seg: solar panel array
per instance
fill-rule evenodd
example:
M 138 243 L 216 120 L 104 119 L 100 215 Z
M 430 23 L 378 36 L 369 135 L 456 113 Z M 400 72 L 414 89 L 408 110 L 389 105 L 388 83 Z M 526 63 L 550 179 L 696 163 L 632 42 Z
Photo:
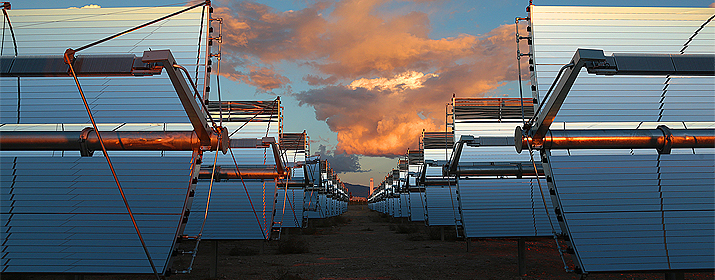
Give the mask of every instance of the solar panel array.
M 309 204 L 306 208 L 307 218 L 326 218 L 336 216 L 346 212 L 349 198 L 347 189 L 337 176 L 337 173 L 331 168 L 329 162 L 320 159 L 318 163 L 310 164 L 309 170 L 314 174 L 319 175 L 320 180 L 313 181 L 313 185 L 310 190 L 305 192 L 305 203 Z M 317 167 L 318 172 L 315 172 L 315 167 Z
M 409 192 L 410 218 L 411 221 L 425 221 L 425 208 L 426 204 L 424 190 L 419 192 Z
M 609 150 L 547 150 L 543 152 L 545 172 L 551 181 L 552 201 L 559 211 L 561 231 L 568 234 L 578 272 L 584 272 L 712 269 L 715 258 L 715 227 L 714 148 L 675 149 L 669 154 L 659 154 L 654 150 L 613 149 Z M 569 62 L 577 48 L 603 49 L 606 54 L 621 53 L 712 54 L 715 43 L 715 26 L 712 22 L 715 9 L 708 8 L 553 7 L 530 6 L 530 23 L 534 72 L 532 76 L 533 93 L 536 100 L 542 100 L 561 66 Z M 663 124 L 671 128 L 712 128 L 715 120 L 715 81 L 712 77 L 604 76 L 588 75 L 584 69 L 579 75 L 557 115 L 552 130 L 567 129 L 599 129 L 614 128 L 651 129 Z
M 551 227 L 542 201 L 542 195 L 534 176 L 524 177 L 513 174 L 508 176 L 459 176 L 457 183 L 461 213 L 466 237 L 511 237 L 548 236 L 552 235 Z M 452 104 L 454 119 L 454 129 L 455 139 L 460 139 L 463 134 L 478 137 L 487 137 L 492 136 L 513 137 L 515 128 L 522 124 L 522 103 L 527 118 L 533 115 L 532 99 L 506 98 L 454 98 Z M 459 166 L 486 165 L 498 165 L 524 163 L 523 169 L 533 169 L 528 153 L 517 154 L 513 146 L 488 146 L 470 147 L 465 145 L 459 159 Z M 535 156 L 538 165 L 539 156 L 538 151 Z M 545 186 L 543 195 L 548 196 Z M 552 214 L 554 209 L 548 209 Z
M 3 151 L 0 156 L 2 180 L 0 184 L 3 250 L 0 271 L 5 272 L 89 273 L 152 273 L 152 269 L 142 247 L 102 152 L 95 152 L 93 157 L 80 157 L 79 151 Z M 183 232 L 194 189 L 191 176 L 192 170 L 198 170 L 190 152 L 154 151 L 119 151 L 110 153 L 118 177 L 133 211 L 150 255 L 160 274 L 170 270 L 175 242 Z M 79 79 L 100 131 L 158 131 L 193 130 L 167 74 L 146 77 L 83 77 Z M 68 48 L 76 48 L 182 9 L 175 7 L 156 8 L 43 9 L 39 10 L 7 10 L 17 41 L 17 56 L 50 55 L 61 57 Z M 69 77 L 0 77 L 0 121 L 3 131 L 79 131 L 88 126 L 89 119 L 73 78 Z M 179 64 L 191 70 L 193 79 L 203 88 L 206 39 L 200 41 L 204 12 L 198 8 L 159 23 L 81 51 L 76 55 L 132 54 L 141 57 L 143 50 L 170 49 Z M 2 56 L 15 55 L 10 32 L 4 32 Z
M 211 197 L 201 239 L 225 240 L 268 239 L 273 224 L 278 192 L 276 180 L 266 179 L 231 179 L 229 180 L 200 180 L 196 189 L 196 195 L 186 230 L 188 235 L 195 236 L 200 233 L 206 211 L 206 203 L 211 186 Z M 223 116 L 223 126 L 227 128 L 232 138 L 255 138 L 272 137 L 278 141 L 281 127 L 279 110 L 280 102 L 276 101 L 227 101 L 220 106 L 217 102 L 210 103 L 209 110 L 214 117 Z M 220 153 L 215 165 L 222 168 L 235 169 L 237 163 L 239 171 L 244 168 L 263 168 L 274 169 L 276 164 L 271 148 L 232 148 L 230 153 L 224 154 Z M 203 166 L 210 169 L 213 165 L 216 152 L 204 153 Z M 249 121 L 254 116 L 262 121 Z M 238 108 L 245 109 L 242 114 Z M 219 113 L 219 107 L 224 113 Z
M 451 186 L 447 185 L 440 185 L 436 186 L 425 186 L 426 222 L 428 226 L 448 226 L 461 225 L 461 216 L 459 212 L 459 204 L 456 185 Z
M 425 202 L 424 187 L 417 184 L 420 176 L 420 170 L 424 164 L 424 156 L 422 150 L 408 150 L 407 155 L 407 159 L 408 169 L 406 182 L 409 193 L 408 201 L 409 205 L 410 221 L 425 221 Z
M 282 133 L 280 141 L 280 147 L 285 157 L 287 165 L 293 166 L 291 172 L 289 180 L 279 182 L 278 199 L 279 208 L 282 209 L 280 215 L 280 228 L 291 227 L 302 227 L 304 218 L 304 208 L 305 192 L 308 182 L 306 179 L 305 162 L 306 158 L 309 153 L 309 143 L 307 135 L 304 131 L 303 133 Z
M 459 211 L 459 204 L 456 193 L 457 189 L 455 184 L 427 184 L 425 187 L 425 214 L 426 224 L 430 226 L 455 225 L 461 218 Z M 425 162 L 435 162 L 440 161 L 445 162 L 451 154 L 454 143 L 454 136 L 452 132 L 424 132 L 421 140 L 421 144 L 424 152 L 424 158 Z M 427 165 L 424 171 L 426 178 L 435 179 L 443 179 L 442 168 L 439 164 Z
M 407 160 L 398 160 L 398 164 L 397 168 L 388 173 L 382 182 L 381 182 L 376 191 L 381 197 L 380 199 L 384 199 L 384 203 L 380 204 L 379 211 L 380 211 L 397 218 L 406 217 L 410 217 L 411 213 L 410 198 L 409 189 L 407 184 L 408 178 L 408 167 Z
M 325 216 L 320 205 L 320 193 L 324 192 L 322 186 L 322 177 L 320 173 L 321 169 L 320 166 L 321 158 L 317 156 L 313 156 L 308 158 L 305 166 L 309 184 L 306 189 L 304 200 L 304 216 L 309 219 L 312 218 L 320 218 Z
M 2 272 L 126 273 L 153 273 L 104 157 L 53 157 L 13 156 L 4 154 L 0 159 L 2 194 L 1 212 L 3 217 L 2 246 Z M 177 231 L 182 222 L 184 203 L 187 199 L 190 182 L 191 156 L 157 157 L 114 156 L 113 161 L 118 176 L 153 260 L 159 271 L 163 271 L 168 267 Z
M 451 152 L 454 141 L 452 132 L 423 132 L 420 142 L 422 149 L 415 151 L 408 151 L 406 159 L 398 160 L 397 168 L 392 170 L 378 186 L 368 198 L 369 208 L 396 217 L 404 217 L 414 221 L 423 221 L 430 226 L 452 226 L 461 224 L 461 216 L 459 212 L 459 203 L 457 193 L 457 187 L 453 179 L 449 184 L 442 174 L 442 165 Z

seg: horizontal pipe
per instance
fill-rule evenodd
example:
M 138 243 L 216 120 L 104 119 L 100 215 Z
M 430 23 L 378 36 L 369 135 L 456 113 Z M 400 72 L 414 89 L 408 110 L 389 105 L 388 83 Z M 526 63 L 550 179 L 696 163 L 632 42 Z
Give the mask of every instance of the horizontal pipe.
M 248 179 L 278 179 L 281 175 L 274 169 L 264 169 L 260 168 L 240 169 L 240 175 L 236 168 L 217 168 L 216 170 L 217 176 L 213 176 L 215 180 L 228 180 L 235 179 L 233 180 Z M 212 167 L 202 167 L 199 172 L 199 179 L 212 179 Z
M 515 134 L 517 152 L 529 147 L 530 142 L 532 147 L 546 149 L 635 149 L 654 148 L 663 153 L 669 153 L 671 148 L 715 148 L 715 129 L 670 129 L 664 126 L 660 126 L 656 129 L 613 129 L 591 130 L 549 130 L 542 139 L 534 139 L 521 135 L 521 128 L 517 127 Z
M 12 131 L 0 132 L 0 150 L 80 150 L 82 141 L 88 150 L 102 150 L 96 134 L 93 130 L 79 132 L 47 131 Z M 164 150 L 189 151 L 201 146 L 199 139 L 193 131 L 172 131 L 168 132 L 158 131 L 101 131 L 102 136 L 106 150 Z M 212 149 L 219 143 L 216 136 L 212 141 Z
M 462 177 L 467 176 L 514 176 L 518 177 L 527 176 L 535 176 L 537 175 L 531 163 L 526 164 L 493 165 L 459 166 L 457 167 L 454 175 Z M 543 176 L 544 174 L 543 168 L 541 164 L 537 163 L 538 176 Z
M 287 185 L 285 181 L 283 181 L 278 183 L 278 186 L 282 188 L 283 187 L 287 186 L 289 189 L 293 189 L 297 188 L 301 189 L 305 189 L 306 187 L 309 183 L 306 182 L 301 180 L 291 180 L 287 182 Z
M 426 178 L 426 180 L 420 185 L 425 186 L 439 186 L 456 185 L 456 181 L 455 179 L 437 178 L 434 179 Z
M 69 151 L 78 150 L 89 155 L 96 150 L 101 150 L 101 146 L 94 130 L 89 127 L 81 131 L 0 131 L 0 150 L 11 151 Z M 101 131 L 103 141 L 107 150 L 150 151 L 190 151 L 198 149 L 203 146 L 194 131 Z M 230 144 L 224 128 L 220 142 L 217 134 L 211 134 L 211 146 L 205 147 L 214 152 L 218 147 L 224 154 Z

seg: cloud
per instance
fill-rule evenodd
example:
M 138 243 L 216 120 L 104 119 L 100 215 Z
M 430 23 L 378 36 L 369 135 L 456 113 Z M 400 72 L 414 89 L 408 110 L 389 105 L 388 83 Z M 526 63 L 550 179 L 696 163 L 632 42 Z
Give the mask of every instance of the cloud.
M 248 2 L 228 2 L 226 7 L 215 8 L 216 16 L 224 19 L 223 55 L 236 58 L 225 74 L 235 79 L 246 75 L 231 75 L 233 69 L 251 65 L 255 66 L 287 61 L 299 62 L 312 66 L 319 72 L 332 77 L 350 80 L 360 76 L 386 76 L 398 74 L 409 70 L 418 71 L 428 71 L 436 67 L 453 64 L 455 59 L 468 57 L 474 54 L 472 49 L 478 38 L 471 35 L 462 35 L 451 38 L 430 39 L 428 35 L 431 30 L 428 15 L 421 12 L 411 12 L 405 15 L 380 15 L 376 10 L 387 0 L 375 0 L 367 1 L 348 0 L 339 2 L 317 2 L 302 10 L 280 12 L 266 5 Z M 283 85 L 290 81 L 277 79 L 267 87 L 260 87 L 264 90 L 271 90 L 276 85 Z M 307 81 L 317 81 L 314 76 L 306 76 Z
M 215 17 L 222 18 L 224 26 L 223 31 L 222 55 L 225 59 L 222 75 L 255 86 L 262 91 L 269 91 L 279 88 L 283 88 L 291 82 L 287 77 L 275 72 L 272 65 L 284 60 L 293 61 L 312 59 L 316 58 L 312 47 L 318 44 L 319 35 L 324 31 L 325 20 L 319 16 L 319 11 L 323 10 L 329 6 L 324 3 L 317 3 L 308 8 L 298 11 L 279 12 L 266 5 L 248 2 L 230 2 L 224 1 L 225 7 L 215 7 Z M 248 73 L 240 69 L 249 69 Z
M 315 75 L 308 74 L 302 78 L 304 81 L 308 82 L 308 84 L 312 86 L 329 85 L 333 85 L 337 83 L 339 79 L 333 76 L 332 76 L 325 78 Z
M 314 107 L 317 119 L 326 122 L 331 130 L 338 133 L 337 154 L 355 155 L 392 156 L 404 154 L 407 148 L 416 148 L 422 130 L 444 130 L 445 104 L 455 95 L 462 97 L 478 97 L 517 78 L 514 35 L 514 25 L 501 26 L 484 35 L 463 34 L 445 38 L 430 38 L 431 28 L 429 15 L 421 12 L 393 13 L 384 8 L 388 0 L 343 0 L 312 3 L 302 10 L 281 12 L 266 5 L 248 2 L 225 2 L 226 7 L 216 8 L 217 17 L 223 18 L 225 24 L 222 51 L 226 68 L 221 70 L 222 75 L 256 86 L 260 92 L 290 87 L 291 80 L 278 71 L 274 66 L 283 63 L 294 63 L 309 69 L 301 78 L 313 88 L 294 94 L 300 104 Z M 528 71 L 523 71 L 524 78 L 528 80 Z M 523 70 L 528 69 L 525 58 Z
M 513 36 L 514 25 L 507 25 L 497 28 L 479 39 L 478 43 L 474 45 L 474 56 L 463 60 L 463 64 L 456 64 L 439 68 L 437 73 L 426 73 L 411 71 L 403 72 L 387 78 L 360 78 L 347 85 L 328 86 L 301 92 L 295 95 L 301 104 L 313 106 L 316 111 L 316 119 L 326 121 L 330 129 L 338 133 L 337 151 L 349 154 L 358 154 L 374 156 L 392 156 L 403 155 L 408 148 L 418 148 L 418 140 L 422 130 L 433 131 L 440 131 L 444 130 L 446 104 L 454 94 L 460 97 L 479 97 L 511 80 L 515 80 L 517 75 Z
M 230 60 L 224 63 L 224 67 L 228 66 L 229 68 L 228 72 L 221 71 L 221 74 L 231 79 L 241 81 L 247 84 L 254 86 L 260 90 L 258 91 L 271 91 L 275 89 L 284 87 L 291 82 L 287 77 L 275 72 L 275 70 L 271 68 L 259 66 L 251 64 L 243 65 L 249 70 L 246 72 L 236 70 L 237 64 L 230 61 Z
M 90 5 L 86 5 L 79 8 L 75 7 L 70 7 L 67 9 L 94 9 L 101 8 L 101 6 L 100 5 L 92 4 L 88 4 Z
M 337 153 L 330 151 L 326 151 L 326 146 L 320 144 L 318 154 L 321 154 L 321 159 L 326 159 L 330 163 L 330 167 L 337 173 L 352 172 L 368 172 L 371 170 L 362 170 L 360 165 L 358 155 L 348 155 L 344 153 Z

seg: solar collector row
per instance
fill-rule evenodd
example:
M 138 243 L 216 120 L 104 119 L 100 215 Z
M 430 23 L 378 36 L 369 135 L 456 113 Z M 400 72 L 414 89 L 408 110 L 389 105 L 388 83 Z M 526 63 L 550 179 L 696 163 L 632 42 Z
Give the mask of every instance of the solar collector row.
M 552 177 L 553 203 L 562 212 L 561 228 L 569 237 L 579 272 L 646 271 L 712 269 L 715 249 L 712 238 L 715 233 L 715 205 L 713 156 L 715 149 L 675 149 L 668 155 L 658 155 L 655 150 L 620 149 L 598 150 L 546 150 L 545 171 Z M 568 62 L 577 48 L 603 49 L 606 53 L 712 53 L 712 46 L 715 42 L 715 28 L 706 22 L 715 13 L 713 9 L 693 8 L 536 7 L 532 6 L 530 14 L 535 68 L 532 82 L 538 87 L 533 96 L 543 98 L 560 67 Z M 714 87 L 712 77 L 593 76 L 582 70 L 556 117 L 551 129 L 653 128 L 660 124 L 675 128 L 713 127 L 715 98 L 712 94 Z
M 77 151 L 3 151 L 0 160 L 2 202 L 0 210 L 4 226 L 2 236 L 3 241 L 2 272 L 91 273 L 153 273 L 102 152 L 95 152 L 93 157 L 80 157 Z M 172 251 L 182 229 L 185 207 L 190 202 L 192 159 L 192 152 L 156 151 L 112 151 L 111 155 L 116 171 L 154 264 L 161 275 L 171 269 Z M 61 56 L 67 48 L 74 48 L 179 10 L 175 8 L 138 8 L 27 10 L 9 10 L 20 56 L 41 55 Z M 98 122 L 99 130 L 164 130 L 168 129 L 192 130 L 167 74 L 150 77 L 79 77 L 80 82 Z M 79 131 L 88 126 L 87 114 L 72 78 L 23 78 L 1 77 L 0 82 L 0 120 L 3 131 Z M 170 49 L 180 65 L 196 70 L 197 56 L 205 56 L 205 41 L 198 42 L 202 14 L 199 8 L 172 19 L 82 51 L 77 55 L 131 53 L 141 56 L 141 52 L 151 49 Z M 203 65 L 199 67 L 198 87 L 203 89 Z M 3 54 L 15 54 L 11 44 L 4 44 Z M 8 31 L 3 41 L 13 41 Z M 37 44 L 50 41 L 54 44 Z M 21 123 L 28 125 L 6 125 Z

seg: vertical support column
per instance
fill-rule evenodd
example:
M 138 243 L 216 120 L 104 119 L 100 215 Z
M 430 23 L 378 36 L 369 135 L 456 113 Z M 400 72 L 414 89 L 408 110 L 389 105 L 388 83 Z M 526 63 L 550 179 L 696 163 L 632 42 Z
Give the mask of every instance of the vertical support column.
M 519 238 L 518 239 L 518 266 L 519 276 L 525 276 L 526 272 L 525 255 L 525 238 L 521 237 Z
M 208 105 L 210 94 L 210 69 L 212 62 L 211 63 L 212 42 L 211 38 L 212 32 L 212 27 L 211 23 L 212 19 L 213 7 L 209 6 L 206 12 L 205 17 L 206 22 L 201 24 L 206 24 L 206 31 L 205 35 L 204 44 L 206 45 L 204 61 L 204 74 L 203 95 L 202 102 Z
M 532 23 L 533 16 L 532 9 L 533 5 L 530 5 L 527 9 L 528 16 L 527 25 L 527 37 L 532 39 L 528 39 L 531 44 L 528 44 L 529 48 L 529 54 L 532 54 L 528 57 L 529 59 L 530 85 L 531 93 L 532 91 L 533 105 L 534 113 L 536 113 L 538 109 L 539 105 L 542 101 L 539 95 L 538 87 L 538 83 L 536 75 L 536 65 L 534 53 L 535 53 L 533 41 L 533 34 Z
M 683 272 L 666 272 L 664 276 L 664 279 L 667 280 L 683 280 L 685 279 L 684 274 Z
M 445 241 L 445 235 L 444 226 L 440 226 L 440 233 L 441 239 L 440 239 L 441 241 Z
M 217 278 L 218 258 L 218 240 L 211 240 L 209 241 L 210 245 L 210 251 L 209 249 L 210 260 L 209 277 L 212 278 Z

